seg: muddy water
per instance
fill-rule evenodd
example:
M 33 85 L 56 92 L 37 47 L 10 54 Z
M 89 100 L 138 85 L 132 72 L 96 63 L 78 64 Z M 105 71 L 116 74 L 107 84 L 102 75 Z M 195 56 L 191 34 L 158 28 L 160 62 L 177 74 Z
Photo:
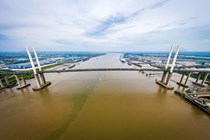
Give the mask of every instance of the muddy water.
M 161 78 L 158 76 L 147 77 L 139 72 L 82 72 L 78 73 L 47 74 L 46 79 L 52 82 L 51 86 L 41 91 L 35 92 L 30 89 L 35 86 L 35 82 L 31 80 L 32 86 L 18 92 L 15 88 L 1 91 L 0 96 L 0 136 L 2 140 L 12 140 L 16 139 L 25 140 L 43 140 L 47 139 L 52 140 L 136 140 L 162 139 L 187 140 L 187 139 L 196 140 L 200 139 L 205 140 L 210 140 L 210 118 L 203 112 L 172 92 L 161 88 L 155 84 L 155 79 Z M 120 62 L 119 59 L 120 54 L 109 54 L 97 58 L 93 58 L 86 62 L 78 64 L 75 68 L 100 67 L 131 67 Z M 172 81 L 171 84 L 175 85 Z

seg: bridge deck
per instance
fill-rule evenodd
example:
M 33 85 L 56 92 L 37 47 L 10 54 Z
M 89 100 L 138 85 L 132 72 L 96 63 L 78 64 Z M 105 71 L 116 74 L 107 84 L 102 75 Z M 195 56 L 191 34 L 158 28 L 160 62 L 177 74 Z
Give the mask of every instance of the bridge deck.
M 149 69 L 139 68 L 141 69 L 135 68 L 89 68 L 85 69 L 77 69 L 61 70 L 48 70 L 40 72 L 36 72 L 39 73 L 55 73 L 72 72 L 83 72 L 100 71 L 160 71 L 160 72 L 165 70 L 163 69 Z M 17 74 L 15 75 L 25 74 L 29 74 L 34 72 L 31 71 L 0 71 L 0 75 L 10 75 Z M 210 71 L 208 70 L 174 70 L 174 72 L 186 73 L 193 72 L 203 72 L 210 73 Z

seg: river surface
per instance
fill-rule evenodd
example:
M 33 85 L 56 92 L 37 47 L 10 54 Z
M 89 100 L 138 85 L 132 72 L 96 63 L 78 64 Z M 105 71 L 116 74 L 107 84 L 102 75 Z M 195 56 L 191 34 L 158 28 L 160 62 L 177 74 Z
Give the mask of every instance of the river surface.
M 15 88 L 4 90 L 0 92 L 0 139 L 3 140 L 151 140 L 210 140 L 210 120 L 209 116 L 198 108 L 183 99 L 171 91 L 166 90 L 155 84 L 155 79 L 160 79 L 160 75 L 148 77 L 144 74 L 134 71 L 128 72 L 109 72 L 90 72 L 58 73 L 48 74 L 45 75 L 47 80 L 52 82 L 52 85 L 40 91 L 33 92 L 31 88 L 35 86 L 35 80 L 29 81 L 33 84 L 31 86 L 22 90 L 16 90 Z M 79 63 L 75 68 L 124 68 L 133 67 L 119 61 L 120 54 L 114 53 L 108 53 L 108 54 L 90 59 L 88 61 Z M 171 81 L 171 84 L 177 88 L 176 84 Z

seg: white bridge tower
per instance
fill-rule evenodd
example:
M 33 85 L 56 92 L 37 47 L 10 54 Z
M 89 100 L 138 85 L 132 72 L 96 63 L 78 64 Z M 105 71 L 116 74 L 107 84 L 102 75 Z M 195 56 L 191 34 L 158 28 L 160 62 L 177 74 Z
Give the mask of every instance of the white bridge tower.
M 33 50 L 35 57 L 36 61 L 39 71 L 38 73 L 37 70 L 35 66 L 30 52 L 28 48 L 26 46 L 26 50 L 31 64 L 34 75 L 37 85 L 37 86 L 32 89 L 35 90 L 39 90 L 44 88 L 45 87 L 49 86 L 51 83 L 51 82 L 46 81 L 48 82 L 46 82 L 44 74 L 42 70 L 38 56 L 34 47 Z

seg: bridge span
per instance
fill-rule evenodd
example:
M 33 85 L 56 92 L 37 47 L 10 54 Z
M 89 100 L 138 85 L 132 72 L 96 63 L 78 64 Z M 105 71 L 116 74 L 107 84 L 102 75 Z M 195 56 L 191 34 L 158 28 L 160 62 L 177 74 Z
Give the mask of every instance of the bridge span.
M 157 72 L 157 71 L 161 72 L 166 70 L 162 69 L 156 69 L 140 68 L 87 68 L 85 69 L 76 69 L 60 70 L 49 70 L 41 71 L 37 71 L 37 73 L 56 73 L 73 72 L 83 72 L 100 71 L 149 71 L 154 72 L 152 71 Z M 32 71 L 0 71 L 0 75 L 16 75 L 27 74 L 31 74 L 34 72 Z M 206 73 L 210 73 L 210 71 L 208 70 L 187 70 L 179 69 L 175 69 L 174 72 L 181 73 L 200 73 L 198 72 Z
M 8 83 L 8 75 L 15 75 L 21 77 L 21 75 L 28 74 L 33 74 L 37 84 L 37 88 L 34 88 L 34 90 L 41 89 L 51 84 L 49 83 L 51 82 L 46 81 L 44 74 L 45 73 L 55 73 L 76 72 L 84 72 L 105 71 L 128 71 L 145 72 L 150 71 L 150 75 L 153 72 L 164 72 L 160 81 L 156 81 L 157 83 L 158 84 L 168 89 L 173 89 L 173 87 L 169 85 L 169 82 L 171 78 L 173 73 L 177 73 L 182 74 L 180 81 L 176 83 L 182 86 L 187 87 L 188 87 L 186 84 L 191 74 L 196 73 L 198 76 L 195 82 L 194 83 L 198 85 L 203 86 L 209 76 L 210 70 L 196 69 L 197 70 L 187 69 L 183 69 L 177 68 L 175 67 L 176 61 L 180 47 L 178 45 L 176 51 L 176 52 L 171 65 L 169 66 L 172 55 L 173 49 L 174 47 L 172 46 L 170 51 L 169 54 L 165 68 L 158 68 L 154 67 L 150 68 L 134 67 L 126 67 L 121 65 L 117 65 L 113 67 L 112 65 L 105 67 L 103 67 L 107 65 L 105 64 L 109 64 L 109 61 L 105 61 L 104 63 L 100 63 L 99 65 L 91 64 L 97 67 L 93 68 L 89 68 L 90 65 L 84 65 L 80 69 L 79 65 L 77 69 L 71 68 L 73 69 L 50 70 L 43 70 L 40 64 L 38 56 L 34 47 L 33 50 L 36 62 L 38 67 L 35 67 L 35 65 L 33 61 L 32 56 L 28 48 L 26 48 L 27 53 L 32 67 L 32 70 L 22 71 L 12 71 L 0 70 L 0 75 L 2 75 L 5 77 L 2 79 L 0 79 L 0 87 L 3 87 L 4 85 L 2 82 L 2 80 Z M 201 78 L 204 74 L 206 74 L 205 75 L 201 83 L 198 83 Z M 18 80 L 20 79 L 16 77 L 17 83 L 21 83 Z M 117 57 L 116 61 L 120 62 Z M 25 87 L 26 83 L 24 82 L 23 82 Z M 184 83 L 183 84 L 183 79 L 185 79 Z M 188 76 L 185 78 L 183 77 Z

